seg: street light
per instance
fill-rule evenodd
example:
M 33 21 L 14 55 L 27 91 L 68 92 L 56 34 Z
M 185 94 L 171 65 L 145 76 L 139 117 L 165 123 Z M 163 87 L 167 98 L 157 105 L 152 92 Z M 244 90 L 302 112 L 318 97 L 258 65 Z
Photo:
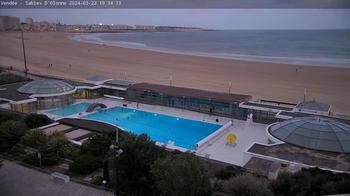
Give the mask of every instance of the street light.
M 27 77 L 28 71 L 26 59 L 25 47 L 24 40 L 23 31 L 22 26 L 28 23 L 21 23 L 21 33 L 22 43 L 23 55 L 24 59 L 25 73 L 25 77 Z
M 114 144 L 113 143 L 110 147 L 112 151 L 113 149 L 115 156 L 113 160 L 114 160 L 114 168 L 115 184 L 114 182 L 115 190 L 115 195 L 119 196 L 119 186 L 117 184 L 118 180 L 117 179 L 117 161 L 119 157 L 123 152 L 123 150 L 119 147 L 118 142 L 119 144 L 119 129 L 116 123 L 116 136 Z

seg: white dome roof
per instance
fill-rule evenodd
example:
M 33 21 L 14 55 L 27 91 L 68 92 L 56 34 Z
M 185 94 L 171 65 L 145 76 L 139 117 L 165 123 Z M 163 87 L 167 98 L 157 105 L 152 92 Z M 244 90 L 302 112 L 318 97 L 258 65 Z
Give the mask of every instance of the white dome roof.
M 33 94 L 37 95 L 44 94 L 57 94 L 66 93 L 75 90 L 75 87 L 74 87 L 67 83 L 59 80 L 54 80 L 48 79 L 46 80 L 35 80 L 28 83 L 17 89 L 18 92 L 28 94 Z

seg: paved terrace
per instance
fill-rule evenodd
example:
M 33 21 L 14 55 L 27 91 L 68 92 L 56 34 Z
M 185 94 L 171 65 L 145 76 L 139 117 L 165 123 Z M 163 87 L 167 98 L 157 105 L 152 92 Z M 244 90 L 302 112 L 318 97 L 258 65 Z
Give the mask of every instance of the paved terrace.
M 7 196 L 26 196 L 30 195 L 37 196 L 87 196 L 85 195 L 94 196 L 113 196 L 113 193 L 97 189 L 87 186 L 72 182 L 65 184 L 61 181 L 53 180 L 50 175 L 31 169 L 24 167 L 13 162 L 4 161 L 1 169 L 0 170 L 0 195 Z

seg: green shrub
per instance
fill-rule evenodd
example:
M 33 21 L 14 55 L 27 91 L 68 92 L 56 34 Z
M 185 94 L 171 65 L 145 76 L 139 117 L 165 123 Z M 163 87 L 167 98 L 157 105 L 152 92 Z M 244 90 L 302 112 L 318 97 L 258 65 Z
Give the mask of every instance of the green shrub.
M 56 154 L 52 153 L 41 153 L 41 165 L 44 166 L 50 166 L 57 165 L 59 162 L 59 158 Z M 38 153 L 34 153 L 26 155 L 23 161 L 31 165 L 33 165 L 39 167 L 40 165 L 40 160 L 38 156 Z
M 8 151 L 9 156 L 12 158 L 20 161 L 23 160 L 26 154 L 24 147 L 21 145 L 16 145 L 14 146 L 9 150 Z
M 148 195 L 153 191 L 154 187 L 154 182 L 151 175 L 150 169 L 152 164 L 160 157 L 161 157 L 164 151 L 154 144 L 147 135 L 142 134 L 138 136 L 132 135 L 129 137 L 125 137 L 123 141 L 119 143 L 121 147 L 124 152 L 120 156 L 117 163 L 118 164 L 113 167 L 118 169 L 118 178 L 117 182 L 119 190 L 135 195 Z
M 6 121 L 0 124 L 0 152 L 2 152 L 6 151 L 10 149 L 20 141 L 22 137 L 25 133 L 26 127 L 24 123 L 17 121 L 9 120 L 11 121 Z
M 103 180 L 103 177 L 101 176 L 94 176 L 91 181 L 92 184 L 97 185 L 101 185 Z
M 5 74 L 4 74 L 0 76 L 0 85 L 14 83 L 19 82 L 23 82 L 28 80 L 28 79 L 22 76 L 17 75 L 9 73 Z
M 49 119 L 46 115 L 40 114 L 39 114 L 32 113 L 27 116 L 26 117 L 24 120 L 26 124 L 29 129 L 40 127 L 48 124 L 51 123 L 51 119 Z
M 157 160 L 152 166 L 151 172 L 152 172 L 154 179 L 155 177 L 156 186 L 161 195 L 178 196 L 178 195 L 197 196 L 207 196 L 211 195 L 211 188 L 210 184 L 209 177 L 206 172 L 206 170 L 198 159 L 192 155 L 184 154 L 177 154 L 179 155 L 169 156 Z
M 10 120 L 15 120 L 17 121 L 22 120 L 22 116 L 18 114 L 10 112 L 4 111 L 0 111 L 0 123 Z
M 218 169 L 220 170 L 216 171 L 215 176 L 216 177 L 219 179 L 224 180 L 226 180 L 232 177 L 236 177 L 234 176 L 241 174 L 245 171 L 243 168 L 241 168 L 230 166 L 224 168 L 222 169 Z
M 73 163 L 70 164 L 69 169 L 72 173 L 81 174 L 88 174 L 96 170 L 100 165 L 100 161 L 98 161 L 96 157 L 89 155 L 80 155 L 74 159 Z
M 111 144 L 112 138 L 111 138 L 108 136 L 103 134 L 98 134 L 94 136 L 87 141 L 83 143 L 83 144 L 81 147 L 81 153 L 84 154 L 89 154 L 98 157 L 104 157 L 108 152 Z
M 282 195 L 280 196 L 289 195 L 321 195 L 342 194 L 350 192 L 350 174 L 336 174 L 329 171 L 322 170 L 318 168 L 312 168 L 310 169 L 304 169 L 294 174 L 287 173 L 283 172 L 284 173 L 279 174 L 278 178 L 270 184 L 271 189 L 275 195 Z
M 244 175 L 239 175 L 235 177 L 231 178 L 223 183 L 224 191 L 229 194 L 227 195 L 237 196 L 235 195 L 244 196 L 269 196 L 273 193 L 269 190 L 268 186 L 268 182 L 266 179 L 262 178 L 257 178 L 250 174 L 242 174 Z
M 26 133 L 22 138 L 22 139 L 21 143 L 27 146 L 35 148 L 39 150 L 46 150 L 47 148 L 48 138 L 42 131 L 38 130 L 30 130 L 26 132 Z

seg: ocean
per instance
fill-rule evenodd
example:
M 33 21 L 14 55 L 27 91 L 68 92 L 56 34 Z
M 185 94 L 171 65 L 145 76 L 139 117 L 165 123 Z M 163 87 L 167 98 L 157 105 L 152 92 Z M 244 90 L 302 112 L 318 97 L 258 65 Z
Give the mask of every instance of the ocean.
M 79 41 L 94 43 L 156 51 L 170 53 L 184 54 L 222 58 L 257 61 L 306 65 L 329 66 L 350 68 L 350 30 L 221 30 L 215 31 L 179 32 L 143 32 L 121 33 L 95 33 L 77 34 L 72 38 Z

